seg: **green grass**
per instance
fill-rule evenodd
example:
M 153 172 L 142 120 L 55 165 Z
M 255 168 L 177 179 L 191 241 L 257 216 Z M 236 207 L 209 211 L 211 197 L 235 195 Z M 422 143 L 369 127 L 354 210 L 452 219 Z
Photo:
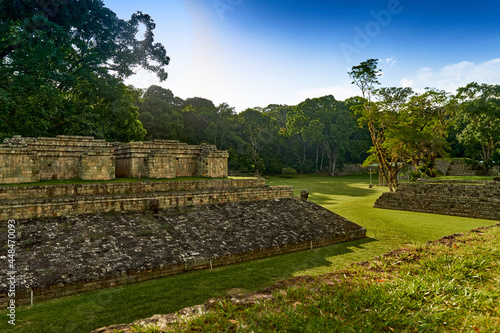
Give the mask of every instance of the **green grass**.
M 500 280 L 500 248 L 498 243 L 500 228 L 494 228 L 481 234 L 469 233 L 450 246 L 438 243 L 427 246 L 413 246 L 400 253 L 373 261 L 369 267 L 353 267 L 340 273 L 321 276 L 274 293 L 274 299 L 253 305 L 236 305 L 229 302 L 219 302 L 214 310 L 189 322 L 176 325 L 176 332 L 196 331 L 211 332 L 283 332 L 494 332 L 500 332 L 500 293 L 497 287 Z
M 14 329 L 4 320 L 0 320 L 0 331 L 31 332 L 88 332 L 96 328 L 113 324 L 127 323 L 156 314 L 174 312 L 185 307 L 203 303 L 210 298 L 222 296 L 235 292 L 252 292 L 263 288 L 283 279 L 304 274 L 315 275 L 321 274 L 345 267 L 349 263 L 371 259 L 376 256 L 408 244 L 419 244 L 451 234 L 465 231 L 482 226 L 491 225 L 496 221 L 397 211 L 385 210 L 372 208 L 374 202 L 379 195 L 388 189 L 384 187 L 368 188 L 369 176 L 332 177 L 312 175 L 286 179 L 271 176 L 267 181 L 267 185 L 291 185 L 295 187 L 295 191 L 298 195 L 301 189 L 309 189 L 310 199 L 368 229 L 367 239 L 333 245 L 309 251 L 300 252 L 218 268 L 212 272 L 208 270 L 192 272 L 137 284 L 74 296 L 37 304 L 33 308 L 21 307 L 16 310 L 17 325 Z

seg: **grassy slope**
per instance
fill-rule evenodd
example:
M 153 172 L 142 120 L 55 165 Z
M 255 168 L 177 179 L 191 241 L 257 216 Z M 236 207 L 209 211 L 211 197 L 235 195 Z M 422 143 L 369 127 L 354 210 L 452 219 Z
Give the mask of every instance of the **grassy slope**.
M 215 332 L 275 332 L 279 331 L 298 332 L 500 332 L 500 294 L 498 287 L 500 280 L 500 226 L 423 246 L 412 246 L 360 266 L 355 266 L 337 273 L 327 274 L 303 281 L 274 293 L 274 299 L 251 305 L 236 305 L 229 302 L 218 302 L 211 312 L 188 323 L 181 323 L 175 327 L 178 332 L 192 331 Z M 156 332 L 150 329 L 141 332 Z
M 376 209 L 372 208 L 373 202 L 386 188 L 368 189 L 368 176 L 344 177 L 302 176 L 291 179 L 272 177 L 267 181 L 268 185 L 293 185 L 298 193 L 305 188 L 310 191 L 310 199 L 368 229 L 368 239 L 334 245 L 318 249 L 218 268 L 213 271 L 198 271 L 128 286 L 74 296 L 35 305 L 32 309 L 26 307 L 18 308 L 16 312 L 17 325 L 14 329 L 4 320 L 0 321 L 0 331 L 39 332 L 87 332 L 98 327 L 129 322 L 159 313 L 170 313 L 185 307 L 205 302 L 208 298 L 222 296 L 232 292 L 252 292 L 272 284 L 279 280 L 303 274 L 316 275 L 344 267 L 348 263 L 369 259 L 409 243 L 419 244 L 451 234 L 465 231 L 482 226 L 494 224 L 494 221 Z

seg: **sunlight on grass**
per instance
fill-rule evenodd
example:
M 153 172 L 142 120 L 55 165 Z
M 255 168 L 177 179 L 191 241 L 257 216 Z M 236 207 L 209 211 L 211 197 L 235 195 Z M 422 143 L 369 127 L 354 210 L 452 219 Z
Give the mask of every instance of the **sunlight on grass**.
M 370 259 L 376 256 L 395 249 L 405 244 L 418 244 L 437 239 L 443 236 L 459 232 L 464 232 L 482 226 L 493 225 L 495 221 L 431 214 L 390 210 L 373 208 L 374 201 L 383 193 L 388 191 L 388 187 L 379 187 L 369 188 L 369 175 L 339 177 L 335 178 L 317 175 L 309 175 L 290 179 L 285 179 L 277 177 L 269 177 L 266 183 L 270 185 L 287 185 L 294 186 L 295 194 L 300 194 L 300 189 L 308 189 L 310 193 L 309 199 L 367 229 L 367 236 L 374 240 L 358 248 L 354 246 L 344 253 L 324 258 L 331 263 L 329 267 L 315 267 L 297 272 L 293 275 L 314 275 L 324 273 L 332 269 L 342 268 L 348 263 Z M 344 247 L 344 245 L 333 245 L 332 247 L 340 246 Z

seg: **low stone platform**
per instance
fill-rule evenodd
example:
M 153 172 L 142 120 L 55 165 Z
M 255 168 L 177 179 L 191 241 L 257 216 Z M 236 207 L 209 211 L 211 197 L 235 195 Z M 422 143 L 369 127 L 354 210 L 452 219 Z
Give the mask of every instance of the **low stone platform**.
M 402 183 L 394 193 L 385 193 L 376 200 L 374 207 L 380 208 L 419 212 L 477 218 L 495 220 L 500 220 L 500 181 L 460 181 L 430 181 L 410 183 Z
M 293 186 L 266 186 L 264 179 L 252 178 L 254 179 L 213 179 L 186 181 L 142 181 L 127 183 L 100 183 L 57 185 L 5 186 L 0 187 L 0 220 L 40 218 L 113 212 L 154 211 L 168 208 L 244 201 L 293 198 Z
M 338 215 L 311 202 L 292 198 L 160 209 L 156 215 L 153 211 L 137 213 L 116 213 L 48 218 L 26 219 L 17 221 L 16 234 L 16 284 L 18 288 L 16 295 L 16 304 L 29 303 L 32 289 L 35 303 L 52 298 L 152 279 L 191 270 L 224 265 L 361 238 L 366 237 L 366 229 L 355 224 Z M 7 273 L 4 269 L 1 273 L 0 306 L 5 306 L 7 301 Z M 5 239 L 7 235 L 2 231 L 1 239 Z

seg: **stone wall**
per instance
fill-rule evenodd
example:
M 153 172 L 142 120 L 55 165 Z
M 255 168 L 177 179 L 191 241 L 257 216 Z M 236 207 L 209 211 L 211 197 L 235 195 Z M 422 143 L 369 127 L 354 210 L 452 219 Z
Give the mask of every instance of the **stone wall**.
M 199 146 L 192 146 L 175 141 L 163 140 L 156 140 L 148 142 L 118 143 L 110 143 L 90 137 L 78 136 L 58 136 L 54 138 L 23 138 L 19 136 L 4 140 L 0 147 L 0 184 L 37 182 L 42 180 L 59 179 L 110 180 L 116 177 L 147 178 L 173 178 L 185 176 L 200 176 L 214 178 L 228 176 L 228 152 L 217 150 L 215 146 L 203 144 Z
M 0 183 L 12 183 L 37 182 L 41 180 L 63 179 L 109 180 L 114 178 L 114 170 L 113 145 L 102 140 L 96 140 L 92 137 L 74 136 L 58 136 L 54 138 L 23 138 L 18 135 L 10 139 L 6 139 L 0 146 Z
M 376 200 L 374 207 L 381 208 L 420 212 L 477 218 L 496 220 L 500 220 L 500 182 L 491 181 L 487 182 L 477 181 L 425 181 L 427 182 L 406 183 L 402 183 L 394 193 L 385 193 Z
M 365 229 L 311 202 L 288 198 L 179 208 L 161 209 L 156 213 L 121 213 L 18 220 L 16 240 L 16 253 L 17 279 L 16 304 L 28 304 L 32 288 L 35 303 L 52 298 L 152 279 L 193 270 L 229 264 L 361 238 L 367 236 Z M 0 272 L 0 306 L 5 306 L 7 301 L 6 270 Z
M 449 160 L 445 159 L 437 159 L 435 168 L 440 171 L 447 176 L 469 176 L 484 175 L 484 170 L 478 167 L 476 167 L 466 164 L 463 159 L 453 159 Z
M 338 176 L 359 175 L 365 174 L 369 174 L 371 168 L 367 168 L 363 167 L 359 164 L 347 164 L 343 165 L 342 170 L 336 168 L 335 175 Z
M 12 145 L 10 146 L 0 145 L 0 183 L 6 184 L 11 183 L 23 183 L 36 182 L 40 181 L 40 173 L 39 160 L 35 154 L 25 146 Z
M 106 184 L 80 184 L 12 187 L 8 186 L 0 187 L 0 219 L 40 218 L 113 212 L 147 211 L 167 208 L 244 201 L 278 199 L 293 197 L 293 188 L 289 186 L 267 187 L 262 179 L 244 179 L 240 180 L 214 180 L 145 182 Z
M 116 173 L 117 177 L 135 178 L 139 177 L 154 178 L 173 178 L 187 176 L 199 176 L 215 178 L 228 176 L 228 166 L 227 161 L 229 154 L 225 151 L 218 151 L 215 146 L 203 144 L 199 146 L 192 146 L 172 140 L 155 140 L 148 142 L 115 143 Z
M 63 197 L 107 196 L 112 195 L 123 195 L 142 194 L 160 192 L 173 192 L 221 190 L 243 189 L 250 188 L 265 188 L 265 180 L 261 178 L 249 178 L 247 179 L 214 179 L 183 181 L 172 180 L 170 181 L 144 181 L 113 183 L 60 184 L 61 185 L 35 185 L 13 186 L 0 186 L 0 203 L 5 200 L 28 199 L 41 199 Z

